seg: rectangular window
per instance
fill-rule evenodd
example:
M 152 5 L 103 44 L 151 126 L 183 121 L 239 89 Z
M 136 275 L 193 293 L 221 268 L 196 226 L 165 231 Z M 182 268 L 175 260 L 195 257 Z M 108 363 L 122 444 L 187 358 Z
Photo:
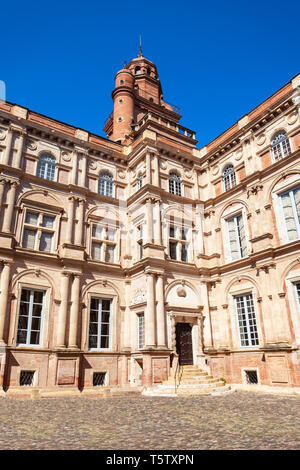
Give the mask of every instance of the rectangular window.
M 145 341 L 145 329 L 144 314 L 138 314 L 138 349 L 143 349 Z
M 143 257 L 143 227 L 144 226 L 140 225 L 138 226 L 137 227 L 137 235 L 138 253 L 138 259 L 142 259 Z
M 92 238 L 91 255 L 93 259 L 105 262 L 113 263 L 115 262 L 116 244 L 116 230 L 112 228 L 94 224 L 92 226 Z
M 185 229 L 180 226 L 178 226 L 171 224 L 169 227 L 169 255 L 171 259 L 186 262 L 188 262 L 188 247 L 189 245 L 188 240 L 188 236 L 189 230 Z
M 110 341 L 111 307 L 112 301 L 109 299 L 91 298 L 90 309 L 89 339 L 89 349 L 110 349 Z
M 241 347 L 258 346 L 258 337 L 256 321 L 253 300 L 252 293 L 234 297 L 235 301 L 239 329 L 240 343 Z
M 232 260 L 243 258 L 247 255 L 247 250 L 245 232 L 242 213 L 226 220 L 228 233 L 229 242 L 231 257 Z
M 35 372 L 33 371 L 21 371 L 20 374 L 20 386 L 33 386 L 34 384 L 34 376 Z
M 297 187 L 286 192 L 280 195 L 285 226 L 288 241 L 292 241 L 296 240 L 300 238 L 300 187 Z
M 22 246 L 24 248 L 42 251 L 47 252 L 51 252 L 53 248 L 55 221 L 56 217 L 44 214 L 39 212 L 33 212 L 28 210 L 26 211 L 25 220 L 23 233 Z
M 41 327 L 44 309 L 45 291 L 22 289 L 21 296 L 19 316 L 17 338 L 18 345 L 41 345 Z
M 105 385 L 106 373 L 104 372 L 96 372 L 94 373 L 93 374 L 93 386 L 103 386 Z

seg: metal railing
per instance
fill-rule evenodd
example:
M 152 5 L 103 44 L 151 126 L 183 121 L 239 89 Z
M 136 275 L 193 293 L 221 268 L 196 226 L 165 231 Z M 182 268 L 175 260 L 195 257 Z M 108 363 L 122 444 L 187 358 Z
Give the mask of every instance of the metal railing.
M 106 127 L 106 126 L 112 118 L 113 116 L 113 111 L 112 111 L 106 120 L 104 124 L 104 127 Z
M 177 393 L 177 390 L 180 384 L 183 372 L 183 370 L 179 363 L 179 359 L 178 357 L 176 367 L 174 375 L 174 379 L 175 393 Z

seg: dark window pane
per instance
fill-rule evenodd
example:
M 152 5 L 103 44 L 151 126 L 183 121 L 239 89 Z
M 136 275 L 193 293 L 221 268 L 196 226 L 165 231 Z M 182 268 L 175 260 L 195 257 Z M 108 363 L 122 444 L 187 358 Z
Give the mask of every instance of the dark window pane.
M 109 311 L 110 309 L 110 305 L 111 301 L 107 299 L 103 299 L 102 302 L 102 310 L 104 310 Z
M 107 337 L 103 337 L 102 335 L 101 340 L 101 348 L 109 348 L 109 339 L 108 335 Z
M 109 334 L 109 325 L 107 324 L 102 324 L 101 327 L 101 335 L 103 335 L 108 336 Z
M 30 344 L 34 345 L 35 344 L 39 344 L 40 333 L 38 332 L 36 332 L 32 331 L 31 334 Z
M 97 348 L 97 337 L 95 336 L 90 336 L 89 339 L 89 348 Z

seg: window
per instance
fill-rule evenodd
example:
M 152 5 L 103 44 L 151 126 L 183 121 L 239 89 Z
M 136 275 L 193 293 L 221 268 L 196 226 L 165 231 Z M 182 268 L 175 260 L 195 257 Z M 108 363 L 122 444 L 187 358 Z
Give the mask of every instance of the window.
M 41 177 L 41 178 L 53 181 L 55 180 L 56 168 L 56 162 L 55 158 L 50 155 L 44 154 L 42 156 L 41 154 L 37 167 L 37 176 Z
M 27 289 L 23 288 L 21 292 L 17 337 L 17 344 L 29 346 L 41 344 L 41 326 L 44 309 L 45 291 Z
M 250 385 L 254 384 L 258 384 L 258 381 L 257 370 L 246 370 L 244 371 L 245 375 L 246 383 Z
M 186 262 L 188 262 L 188 249 L 189 245 L 188 238 L 188 229 L 182 228 L 181 226 L 169 225 L 169 254 L 171 259 Z
M 238 214 L 238 215 L 226 220 L 228 233 L 229 242 L 231 257 L 232 260 L 240 259 L 245 257 L 247 253 L 247 249 L 246 242 L 243 218 L 242 214 Z
M 236 181 L 235 172 L 233 166 L 234 165 L 227 165 L 223 172 L 223 185 L 224 191 L 227 191 L 235 186 L 236 186 Z
M 22 247 L 29 249 L 42 251 L 49 252 L 53 251 L 53 244 L 55 229 L 55 221 L 56 217 L 52 215 L 46 214 L 42 212 L 37 212 L 26 210 L 24 226 L 23 232 Z
M 142 259 L 143 255 L 143 226 L 141 225 L 140 224 L 137 228 L 137 235 L 138 253 L 138 259 Z
M 91 250 L 92 258 L 99 261 L 103 261 L 109 263 L 115 263 L 116 243 L 116 229 L 108 226 L 93 224 L 92 227 L 92 246 Z
M 114 188 L 113 178 L 111 174 L 107 173 L 102 173 L 100 176 L 99 181 L 99 185 L 98 190 L 99 194 L 111 197 L 113 197 L 113 186 Z
M 258 336 L 256 322 L 253 300 L 252 294 L 249 293 L 244 295 L 239 296 L 235 296 L 235 302 L 238 321 L 240 344 L 242 347 L 257 346 L 258 344 Z
M 275 162 L 287 156 L 291 153 L 290 143 L 285 131 L 282 130 L 275 135 L 272 140 L 272 151 L 273 157 Z
M 34 376 L 35 372 L 33 371 L 26 371 L 24 370 L 20 372 L 20 383 L 19 381 L 20 386 L 33 386 L 34 384 Z
M 299 310 L 300 312 L 300 282 L 298 282 L 294 284 L 296 295 L 298 303 Z
M 110 349 L 110 335 L 111 313 L 111 305 L 112 301 L 109 299 L 91 298 L 90 309 L 89 339 L 89 349 Z
M 138 189 L 141 189 L 143 185 L 143 175 L 141 174 L 139 174 L 138 179 L 138 184 L 137 182 Z
M 137 75 L 141 74 L 141 70 L 139 66 L 138 65 L 135 69 L 135 74 Z
M 144 314 L 142 313 L 140 314 L 138 314 L 138 349 L 142 349 L 144 348 L 145 340 L 145 329 Z
M 104 372 L 97 372 L 93 373 L 93 386 L 103 386 L 105 385 L 106 377 L 106 373 Z
M 169 189 L 170 193 L 181 196 L 182 195 L 181 180 L 180 176 L 176 173 L 172 172 L 174 173 L 170 173 L 169 182 Z
M 286 192 L 280 195 L 284 220 L 285 224 L 285 228 L 287 236 L 288 241 L 292 241 L 300 238 L 300 187 L 297 187 Z

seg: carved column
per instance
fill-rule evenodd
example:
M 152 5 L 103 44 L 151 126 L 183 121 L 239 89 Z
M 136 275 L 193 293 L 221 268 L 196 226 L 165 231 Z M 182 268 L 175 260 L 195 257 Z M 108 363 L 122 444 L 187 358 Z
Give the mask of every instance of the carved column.
M 66 230 L 65 237 L 65 243 L 71 244 L 72 242 L 74 214 L 74 204 L 75 200 L 74 196 L 69 196 L 68 199 L 68 217 Z
M 11 186 L 8 192 L 7 197 L 7 207 L 4 215 L 3 228 L 3 232 L 7 233 L 11 233 L 11 228 L 13 215 L 15 207 L 15 203 L 16 191 L 18 184 L 17 182 L 9 182 Z
M 159 159 L 158 155 L 155 155 L 154 158 L 154 179 L 153 184 L 158 187 L 160 186 L 160 182 L 159 167 Z
M 3 160 L 3 164 L 8 165 L 9 165 L 10 161 L 10 156 L 12 147 L 13 131 L 14 130 L 10 129 L 9 128 L 6 140 L 6 148 L 4 154 Z
M 146 273 L 147 287 L 147 306 L 145 312 L 145 348 L 151 347 L 155 347 L 155 301 L 154 278 L 154 273 Z
M 0 343 L 4 341 L 4 337 L 5 323 L 8 312 L 8 303 L 9 289 L 9 285 L 11 269 L 11 263 L 7 261 L 3 261 L 3 268 L 1 274 L 1 283 L 0 306 Z
M 84 208 L 85 200 L 83 199 L 78 199 L 78 220 L 75 235 L 75 244 L 78 245 L 82 246 L 83 242 L 83 234 L 84 214 Z
M 77 181 L 78 165 L 78 154 L 76 150 L 73 153 L 72 165 L 71 178 L 71 183 L 72 185 L 76 185 Z
M 72 288 L 71 302 L 72 301 L 70 316 L 69 339 L 68 346 L 69 344 L 69 348 L 78 348 L 77 340 L 78 324 L 79 316 L 80 294 L 80 286 L 81 274 L 74 274 L 74 278 Z
M 18 147 L 15 159 L 15 165 L 13 165 L 17 168 L 20 168 L 21 166 L 21 162 L 23 151 L 24 144 L 24 140 L 26 135 L 26 132 L 22 131 L 21 130 L 19 140 Z
M 66 326 L 67 320 L 68 304 L 69 282 L 70 277 L 70 273 L 63 272 L 61 276 L 61 280 L 60 284 L 61 290 L 61 301 L 59 311 L 58 321 L 57 340 L 57 348 L 66 348 Z
M 164 282 L 163 275 L 157 275 L 156 289 L 157 311 L 156 310 L 157 318 L 157 343 L 158 347 L 166 347 L 166 324 L 165 319 L 164 296 Z
M 146 243 L 152 243 L 153 231 L 153 223 L 152 204 L 152 200 L 153 199 L 150 198 L 146 199 L 146 205 L 147 223 L 147 238 Z
M 2 208 L 3 199 L 5 187 L 7 181 L 5 179 L 1 179 L 0 182 L 0 211 Z

